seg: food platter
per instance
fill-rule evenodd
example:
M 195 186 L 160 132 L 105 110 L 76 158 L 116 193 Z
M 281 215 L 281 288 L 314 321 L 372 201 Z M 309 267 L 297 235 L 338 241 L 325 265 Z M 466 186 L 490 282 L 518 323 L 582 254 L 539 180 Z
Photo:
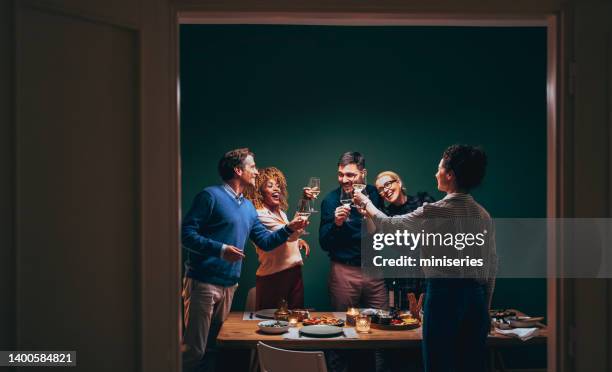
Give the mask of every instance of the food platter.
M 320 317 L 315 317 L 307 319 L 304 319 L 302 322 L 304 326 L 323 325 L 341 327 L 345 326 L 344 325 L 344 320 L 337 318 L 326 316 L 322 316 Z
M 535 327 L 539 326 L 544 319 L 544 317 L 537 317 L 519 316 L 514 317 L 510 317 L 508 320 L 511 326 L 515 328 L 528 328 Z
M 407 318 L 397 322 L 393 322 L 390 324 L 380 324 L 372 322 L 371 327 L 375 329 L 386 330 L 409 330 L 418 328 L 422 325 L 419 320 L 414 318 Z
M 541 323 L 544 319 L 544 317 L 531 317 L 523 315 L 518 315 L 516 311 L 506 310 L 491 310 L 490 313 L 492 322 L 495 327 L 499 329 L 506 330 L 516 328 L 523 328 L 542 327 L 545 326 Z
M 407 330 L 419 328 L 421 324 L 420 320 L 414 317 L 408 312 L 401 313 L 397 311 L 390 312 L 379 310 L 372 318 L 371 328 L 386 330 Z

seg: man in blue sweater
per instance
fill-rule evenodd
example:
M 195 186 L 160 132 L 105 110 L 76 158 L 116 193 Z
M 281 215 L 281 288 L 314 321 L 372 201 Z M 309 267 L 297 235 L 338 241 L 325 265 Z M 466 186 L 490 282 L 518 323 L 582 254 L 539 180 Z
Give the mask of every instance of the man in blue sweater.
M 255 184 L 255 179 L 258 173 L 253 154 L 245 148 L 228 151 L 218 162 L 218 171 L 224 183 L 203 189 L 196 197 L 182 224 L 182 241 L 184 248 L 188 253 L 183 289 L 185 331 L 183 337 L 183 371 L 196 371 L 202 363 L 209 334 L 215 334 L 228 315 L 240 275 L 245 243 L 249 238 L 259 247 L 264 250 L 271 250 L 283 244 L 292 232 L 304 228 L 308 221 L 296 218 L 284 227 L 274 232 L 267 230 L 260 222 L 255 209 L 251 202 L 243 197 L 244 188 Z
M 368 307 L 382 309 L 388 307 L 387 293 L 383 279 L 375 279 L 362 274 L 361 269 L 361 226 L 363 219 L 357 210 L 348 206 L 343 206 L 340 202 L 341 192 L 353 194 L 353 184 L 365 184 L 366 169 L 364 156 L 358 152 L 346 152 L 339 158 L 337 176 L 340 187 L 330 192 L 323 200 L 321 206 L 321 221 L 319 233 L 319 240 L 322 249 L 328 252 L 331 262 L 329 281 L 329 287 L 331 306 L 337 311 L 346 311 L 348 307 Z M 368 184 L 365 190 L 374 204 L 382 208 L 383 202 L 374 186 Z

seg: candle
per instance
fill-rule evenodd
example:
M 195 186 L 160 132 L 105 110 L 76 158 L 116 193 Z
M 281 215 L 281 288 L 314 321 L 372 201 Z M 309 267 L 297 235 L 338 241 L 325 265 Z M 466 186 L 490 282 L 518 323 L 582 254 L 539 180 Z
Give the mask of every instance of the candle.
M 297 316 L 290 316 L 288 319 L 289 325 L 292 327 L 296 327 L 298 323 L 298 319 Z
M 347 325 L 354 326 L 355 326 L 355 320 L 358 315 L 359 315 L 359 311 L 358 309 L 354 307 L 349 307 L 346 314 L 346 321 Z
M 369 316 L 362 315 L 358 316 L 357 316 L 355 325 L 356 329 L 357 332 L 362 333 L 369 333 L 371 320 Z

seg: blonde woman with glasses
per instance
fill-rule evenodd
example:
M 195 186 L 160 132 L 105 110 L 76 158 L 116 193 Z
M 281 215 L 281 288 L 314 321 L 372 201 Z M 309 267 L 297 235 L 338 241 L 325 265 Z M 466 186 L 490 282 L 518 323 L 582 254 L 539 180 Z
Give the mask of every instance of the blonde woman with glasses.
M 378 174 L 375 182 L 375 186 L 380 196 L 385 200 L 386 204 L 384 211 L 387 216 L 393 216 L 405 214 L 414 211 L 425 203 L 432 203 L 436 200 L 425 192 L 419 192 L 414 196 L 408 195 L 404 183 L 398 174 L 392 171 L 385 171 Z

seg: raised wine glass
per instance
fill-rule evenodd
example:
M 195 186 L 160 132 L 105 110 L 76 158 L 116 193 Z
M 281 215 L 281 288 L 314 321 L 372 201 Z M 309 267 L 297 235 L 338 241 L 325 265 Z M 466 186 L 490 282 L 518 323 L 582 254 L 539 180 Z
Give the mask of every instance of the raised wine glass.
M 344 206 L 348 206 L 351 207 L 352 205 L 352 193 L 348 192 L 345 192 L 344 189 L 341 189 L 340 199 L 340 203 Z M 347 217 L 346 221 L 348 221 L 351 219 L 349 218 L 351 217 Z M 350 216 L 350 210 L 349 212 L 349 216 Z
M 308 185 L 308 188 L 310 188 L 311 192 L 315 199 L 317 198 L 320 193 L 320 178 L 316 177 L 310 177 Z M 312 208 L 310 213 L 315 213 L 319 212 L 314 208 L 314 200 L 311 204 Z
M 352 184 L 354 192 L 358 193 L 359 192 L 365 193 L 367 196 L 367 192 L 365 192 L 367 183 L 365 173 L 362 173 L 362 178 L 357 180 Z M 361 206 L 354 205 L 352 206 L 359 207 Z
M 299 218 L 305 221 L 307 221 L 312 212 L 312 210 L 311 201 L 307 199 L 300 199 L 298 203 L 296 214 Z M 300 235 L 308 235 L 311 234 L 304 229 L 303 233 Z

